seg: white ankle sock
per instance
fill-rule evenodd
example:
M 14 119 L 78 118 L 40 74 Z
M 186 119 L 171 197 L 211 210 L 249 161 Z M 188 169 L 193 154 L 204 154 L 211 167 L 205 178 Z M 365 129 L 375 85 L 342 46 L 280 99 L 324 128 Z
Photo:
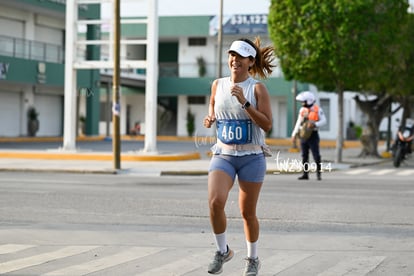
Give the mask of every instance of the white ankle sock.
M 247 257 L 250 258 L 254 259 L 258 257 L 257 251 L 257 247 L 258 241 L 254 242 L 252 242 L 246 241 L 247 249 Z
M 221 252 L 222 253 L 226 253 L 227 251 L 227 245 L 226 232 L 219 234 L 214 234 L 217 248 L 217 250 Z

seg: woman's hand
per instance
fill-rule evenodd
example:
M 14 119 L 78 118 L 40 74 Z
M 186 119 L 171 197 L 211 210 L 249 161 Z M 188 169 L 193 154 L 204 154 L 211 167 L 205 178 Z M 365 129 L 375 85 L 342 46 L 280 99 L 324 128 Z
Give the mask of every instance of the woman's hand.
M 230 91 L 232 96 L 236 97 L 238 101 L 240 104 L 244 104 L 247 101 L 245 97 L 244 98 L 243 88 L 237 85 L 232 85 Z
M 204 123 L 204 127 L 209 128 L 210 128 L 215 121 L 216 121 L 216 119 L 214 115 L 208 115 L 204 118 L 203 125 Z

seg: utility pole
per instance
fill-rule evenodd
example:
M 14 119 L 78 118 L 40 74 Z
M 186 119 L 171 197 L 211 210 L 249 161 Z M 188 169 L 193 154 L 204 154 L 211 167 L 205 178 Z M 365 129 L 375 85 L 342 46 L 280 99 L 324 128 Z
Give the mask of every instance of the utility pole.
M 114 0 L 114 7 L 113 28 L 114 32 L 113 41 L 113 59 L 114 63 L 113 68 L 113 102 L 112 111 L 113 133 L 112 143 L 113 147 L 113 163 L 114 169 L 121 169 L 120 162 L 120 110 L 119 94 L 120 80 L 120 18 L 120 0 Z
M 223 22 L 223 0 L 220 0 L 219 16 L 218 29 L 218 57 L 217 78 L 221 78 L 222 74 L 222 50 L 223 44 L 222 40 L 223 32 L 222 28 Z
M 294 128 L 297 118 L 296 119 L 297 106 L 296 102 L 297 90 L 297 81 L 295 80 L 293 80 L 292 92 L 293 98 L 293 109 L 292 118 L 293 126 Z M 293 151 L 297 151 L 298 149 L 296 142 L 297 142 L 296 139 L 297 141 L 296 136 L 293 140 Z

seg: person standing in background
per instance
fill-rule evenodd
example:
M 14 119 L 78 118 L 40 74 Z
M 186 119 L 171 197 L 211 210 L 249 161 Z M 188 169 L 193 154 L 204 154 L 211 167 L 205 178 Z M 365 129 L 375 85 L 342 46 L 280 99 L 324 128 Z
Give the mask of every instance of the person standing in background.
M 302 106 L 299 111 L 299 115 L 291 136 L 294 143 L 296 138 L 299 135 L 302 157 L 302 162 L 303 174 L 297 179 L 302 180 L 308 180 L 311 167 L 309 163 L 309 150 L 311 151 L 316 165 L 317 180 L 322 180 L 321 176 L 322 168 L 320 150 L 320 138 L 317 130 L 322 126 L 326 124 L 327 121 L 322 108 L 317 105 L 315 97 L 312 92 L 306 91 L 297 95 L 296 100 L 301 102 Z
M 237 175 L 239 186 L 239 204 L 244 226 L 247 250 L 246 266 L 242 275 L 249 276 L 257 275 L 260 265 L 257 247 L 259 236 L 259 224 L 256 214 L 256 207 L 266 171 L 266 161 L 264 153 L 265 141 L 265 135 L 272 127 L 272 114 L 268 90 L 264 84 L 253 78 L 257 76 L 264 79 L 272 73 L 273 49 L 270 45 L 261 49 L 259 37 L 253 42 L 248 39 L 242 38 L 233 42 L 228 52 L 228 65 L 232 76 L 217 79 L 212 83 L 209 111 L 203 122 L 205 127 L 210 128 L 216 121 L 217 127 L 217 142 L 212 148 L 213 155 L 210 164 L 208 179 L 208 198 L 210 213 L 210 218 L 217 249 L 213 259 L 208 268 L 208 273 L 217 274 L 222 272 L 223 263 L 229 261 L 234 255 L 228 244 L 226 235 L 227 221 L 225 210 L 227 198 Z

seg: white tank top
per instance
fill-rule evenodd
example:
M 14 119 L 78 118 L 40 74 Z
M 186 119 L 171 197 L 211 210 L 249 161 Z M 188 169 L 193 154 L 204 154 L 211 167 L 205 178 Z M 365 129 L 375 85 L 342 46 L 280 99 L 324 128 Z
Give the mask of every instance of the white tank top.
M 227 77 L 218 79 L 215 97 L 215 106 L 214 106 L 217 123 L 217 139 L 226 144 L 231 145 L 237 144 L 246 149 L 238 150 L 223 146 L 223 143 L 216 143 L 212 148 L 213 154 L 223 154 L 236 156 L 240 156 L 254 154 L 259 154 L 263 152 L 259 147 L 252 148 L 251 145 L 256 145 L 261 146 L 265 144 L 264 141 L 265 133 L 259 126 L 252 122 L 250 118 L 237 99 L 237 98 L 231 95 L 230 89 L 233 84 L 230 77 Z M 243 90 L 244 96 L 251 104 L 251 108 L 256 108 L 257 104 L 255 96 L 255 85 L 258 81 L 250 77 L 243 82 L 234 84 L 240 86 Z

